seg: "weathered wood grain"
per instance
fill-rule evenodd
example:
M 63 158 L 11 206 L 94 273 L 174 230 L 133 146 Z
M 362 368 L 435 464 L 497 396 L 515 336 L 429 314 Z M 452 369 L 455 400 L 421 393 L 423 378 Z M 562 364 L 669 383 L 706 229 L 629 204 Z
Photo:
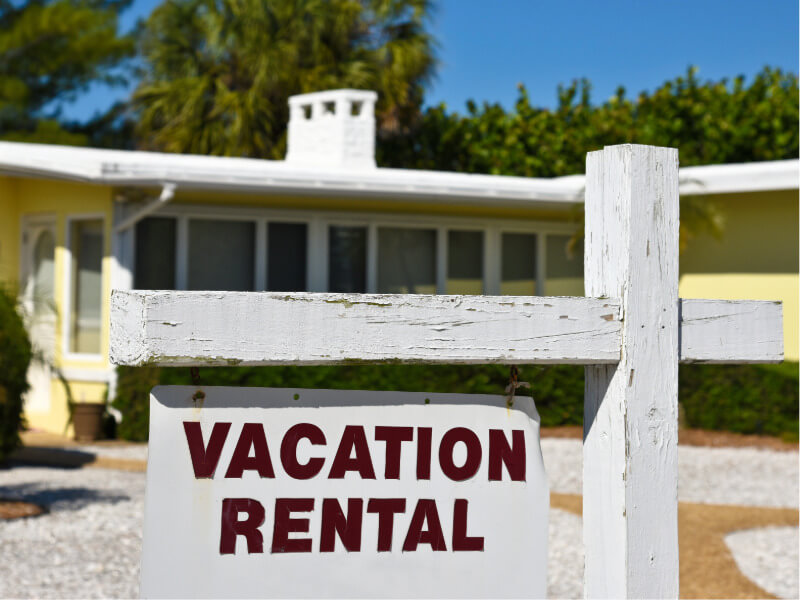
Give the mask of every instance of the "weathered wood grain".
M 782 303 L 778 301 L 704 300 L 680 300 L 680 352 L 681 362 L 728 363 L 779 363 L 784 359 L 783 336 Z
M 584 411 L 583 480 L 583 534 L 585 550 L 584 596 L 588 598 L 678 598 L 677 464 L 678 333 L 678 228 L 679 224 L 678 153 L 674 149 L 627 145 L 609 147 L 587 155 L 585 270 L 586 294 L 620 297 L 623 322 L 621 356 L 618 365 L 586 367 Z
M 412 296 L 214 292 L 174 292 L 114 291 L 112 298 L 112 361 L 118 364 L 206 365 L 333 364 L 362 361 L 393 361 L 442 363 L 493 362 L 525 364 L 541 362 L 616 363 L 620 355 L 619 301 L 611 299 Z M 782 328 L 780 303 L 760 301 L 681 300 L 681 362 L 779 362 L 782 358 Z M 520 343 L 520 332 L 532 332 L 534 336 Z
M 310 365 L 364 362 L 487 363 L 613 363 L 619 359 L 619 334 L 618 303 L 603 299 L 552 297 L 515 297 L 217 292 L 172 292 L 116 291 L 112 294 L 111 359 L 115 364 L 138 365 L 153 363 L 167 366 L 188 365 Z

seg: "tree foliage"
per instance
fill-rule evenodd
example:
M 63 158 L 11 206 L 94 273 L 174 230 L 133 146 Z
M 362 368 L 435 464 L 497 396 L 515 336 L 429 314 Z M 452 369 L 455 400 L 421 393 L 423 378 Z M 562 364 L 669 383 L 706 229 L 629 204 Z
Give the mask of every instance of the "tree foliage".
M 693 67 L 683 76 L 667 82 L 651 94 L 642 92 L 635 101 L 628 99 L 622 86 L 611 99 L 600 105 L 591 104 L 589 81 L 582 80 L 558 89 L 558 105 L 554 110 L 532 107 L 526 88 L 521 85 L 514 109 L 508 112 L 497 104 L 467 102 L 467 115 L 449 112 L 444 104 L 428 109 L 408 132 L 382 138 L 377 161 L 384 166 L 532 177 L 552 177 L 584 173 L 586 153 L 612 144 L 635 143 L 679 148 L 681 166 L 764 161 L 798 157 L 798 76 L 765 67 L 747 86 L 744 78 L 701 83 Z M 724 213 L 713 200 L 694 196 L 681 200 L 681 249 L 694 237 L 703 233 L 720 238 L 724 227 Z M 579 224 L 570 245 L 574 246 L 583 236 L 582 211 L 575 216 Z
M 24 424 L 23 413 L 23 395 L 28 390 L 27 371 L 32 358 L 31 344 L 22 319 L 16 309 L 15 294 L 10 290 L 0 286 L 0 465 L 20 444 L 19 432 Z
M 380 146 L 379 162 L 385 166 L 535 177 L 549 177 L 584 173 L 586 153 L 612 144 L 635 143 L 679 148 L 681 166 L 762 161 L 798 157 L 798 78 L 775 69 L 765 68 L 747 85 L 744 77 L 703 82 L 698 79 L 696 69 L 691 67 L 685 75 L 666 82 L 651 94 L 642 92 L 635 100 L 628 99 L 624 88 L 620 87 L 612 98 L 599 105 L 591 104 L 590 83 L 584 79 L 558 89 L 558 106 L 552 110 L 532 106 L 526 88 L 520 84 L 518 99 L 513 110 L 507 111 L 497 104 L 467 102 L 467 115 L 448 111 L 444 104 L 428 109 L 408 133 L 384 138 Z
M 120 83 L 123 77 L 119 69 L 134 50 L 133 38 L 117 35 L 117 13 L 131 0 L 28 0 L 22 3 L 9 0 L 0 0 L 0 139 L 65 144 L 84 144 L 88 141 L 87 132 L 62 123 L 59 114 L 60 103 L 73 99 L 93 82 Z
M 430 11 L 429 0 L 166 0 L 149 18 L 142 33 L 141 50 L 145 65 L 143 79 L 133 98 L 139 117 L 138 133 L 144 146 L 173 152 L 275 158 L 284 157 L 289 95 L 335 88 L 373 89 L 379 92 L 377 115 L 381 128 L 399 129 L 420 111 L 424 86 L 433 76 L 435 62 L 432 37 L 424 29 Z

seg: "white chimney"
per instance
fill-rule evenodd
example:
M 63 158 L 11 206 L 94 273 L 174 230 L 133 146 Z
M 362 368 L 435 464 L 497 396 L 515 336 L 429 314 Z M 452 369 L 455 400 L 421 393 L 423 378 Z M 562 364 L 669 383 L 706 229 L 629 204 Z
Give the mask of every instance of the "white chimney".
M 288 126 L 288 137 L 286 161 L 295 164 L 352 168 L 375 168 L 375 129 L 374 106 L 378 96 L 374 91 L 342 89 L 296 95 L 289 98 L 290 116 Z

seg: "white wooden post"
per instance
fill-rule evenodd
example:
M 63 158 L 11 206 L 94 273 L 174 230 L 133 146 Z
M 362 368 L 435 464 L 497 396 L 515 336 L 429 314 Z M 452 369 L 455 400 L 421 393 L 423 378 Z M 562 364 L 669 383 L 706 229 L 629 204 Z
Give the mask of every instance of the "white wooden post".
M 586 368 L 584 411 L 583 484 L 583 515 L 585 555 L 585 596 L 593 598 L 677 598 L 679 569 L 677 515 L 677 403 L 679 350 L 678 327 L 678 259 L 679 207 L 677 150 L 624 144 L 588 154 L 587 160 L 585 270 L 586 295 L 620 298 L 622 327 L 621 357 L 618 364 Z

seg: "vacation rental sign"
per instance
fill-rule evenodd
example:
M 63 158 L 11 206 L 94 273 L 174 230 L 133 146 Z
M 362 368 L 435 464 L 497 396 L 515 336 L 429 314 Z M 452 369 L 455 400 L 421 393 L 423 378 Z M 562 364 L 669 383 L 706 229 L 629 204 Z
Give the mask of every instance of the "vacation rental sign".
M 539 443 L 539 419 L 531 398 L 517 397 L 509 409 L 503 396 L 356 391 L 170 386 L 153 389 L 140 594 L 146 597 L 545 597 L 549 492 Z

